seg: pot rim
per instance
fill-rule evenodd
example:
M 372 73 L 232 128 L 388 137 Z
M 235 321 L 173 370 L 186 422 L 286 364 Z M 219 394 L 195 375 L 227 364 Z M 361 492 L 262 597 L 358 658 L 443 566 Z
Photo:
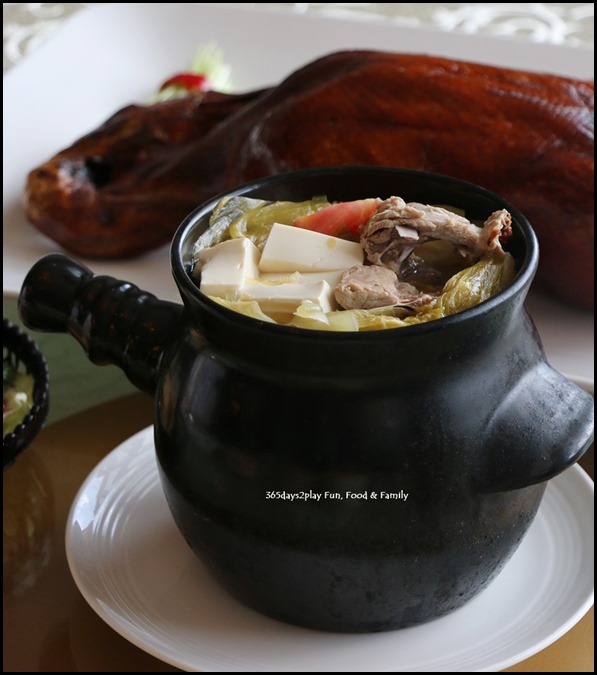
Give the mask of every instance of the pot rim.
M 355 165 L 319 167 L 286 172 L 246 182 L 223 192 L 202 203 L 185 217 L 174 235 L 170 249 L 171 267 L 173 275 L 183 299 L 190 298 L 207 312 L 247 328 L 256 327 L 273 335 L 303 336 L 318 339 L 346 341 L 388 339 L 400 334 L 417 335 L 459 325 L 486 314 L 527 290 L 537 270 L 539 255 L 539 248 L 536 235 L 529 222 L 520 210 L 498 194 L 471 182 L 438 173 L 398 167 Z M 205 295 L 193 281 L 185 265 L 183 249 L 191 232 L 198 220 L 208 214 L 223 197 L 241 195 L 254 190 L 303 178 L 318 176 L 327 177 L 338 173 L 353 174 L 361 173 L 418 177 L 442 182 L 447 185 L 483 196 L 509 211 L 512 217 L 513 230 L 518 229 L 524 241 L 525 251 L 514 279 L 507 287 L 492 297 L 473 307 L 446 317 L 415 325 L 380 330 L 340 332 L 300 328 L 261 321 L 227 308 L 215 302 Z

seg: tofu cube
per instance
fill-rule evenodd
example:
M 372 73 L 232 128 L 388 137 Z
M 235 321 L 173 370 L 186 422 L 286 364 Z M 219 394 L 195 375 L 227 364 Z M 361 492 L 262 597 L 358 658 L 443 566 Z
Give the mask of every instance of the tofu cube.
M 296 227 L 275 223 L 270 232 L 260 259 L 259 268 L 261 272 L 310 272 L 346 269 L 354 265 L 362 264 L 364 255 L 360 244 L 353 242 Z
M 291 274 L 287 272 L 265 272 L 261 273 L 259 279 L 263 281 L 272 282 L 279 282 L 283 281 L 303 284 L 307 284 L 325 280 L 333 289 L 339 282 L 341 277 L 345 270 L 342 269 L 322 272 L 295 272 Z
M 325 313 L 331 311 L 334 302 L 333 291 L 329 284 L 323 280 L 306 284 L 302 283 L 265 283 L 255 280 L 246 283 L 239 299 L 257 301 L 264 313 L 292 314 L 305 300 L 309 300 L 320 306 Z
M 238 238 L 225 241 L 199 252 L 198 262 L 193 271 L 195 277 L 200 272 L 200 290 L 208 295 L 231 300 L 236 299 L 244 287 L 246 280 L 258 277 L 259 273 L 258 264 L 261 253 L 249 238 Z

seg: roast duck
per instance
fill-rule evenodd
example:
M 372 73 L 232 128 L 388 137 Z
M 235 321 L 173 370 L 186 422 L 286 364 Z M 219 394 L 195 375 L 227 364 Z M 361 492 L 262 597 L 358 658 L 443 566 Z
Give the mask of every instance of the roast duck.
M 276 87 L 235 95 L 209 92 L 145 106 L 132 105 L 121 110 L 95 130 L 29 173 L 26 189 L 26 215 L 38 229 L 70 251 L 83 256 L 112 258 L 138 255 L 167 243 L 184 217 L 200 203 L 230 187 L 266 175 L 315 166 L 355 164 L 402 166 L 447 174 L 477 183 L 505 197 L 525 213 L 539 237 L 541 258 L 538 284 L 566 301 L 586 307 L 593 306 L 594 83 L 544 74 L 537 74 L 428 56 L 367 51 L 343 51 L 320 58 L 294 72 Z

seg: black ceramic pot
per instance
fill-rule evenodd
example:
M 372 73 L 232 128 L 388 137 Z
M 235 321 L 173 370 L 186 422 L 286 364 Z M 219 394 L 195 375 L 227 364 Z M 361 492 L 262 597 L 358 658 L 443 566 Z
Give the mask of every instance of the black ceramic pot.
M 301 200 L 325 193 L 331 201 L 399 195 L 410 201 L 451 204 L 465 209 L 468 217 L 484 219 L 494 210 L 507 207 L 513 215 L 514 236 L 510 248 L 519 269 L 515 281 L 496 297 L 458 315 L 412 327 L 362 333 L 326 333 L 263 323 L 220 307 L 201 293 L 189 275 L 192 244 L 206 227 L 215 198 L 188 216 L 173 240 L 170 262 L 185 307 L 160 301 L 123 282 L 90 274 L 89 270 L 63 256 L 51 255 L 35 264 L 24 283 L 19 304 L 23 320 L 30 328 L 69 331 L 81 342 L 94 362 L 117 362 L 138 386 L 156 394 L 155 437 L 161 480 L 173 517 L 189 544 L 230 592 L 248 605 L 286 622 L 332 631 L 383 631 L 427 621 L 455 610 L 488 585 L 515 551 L 538 510 L 547 481 L 580 458 L 592 439 L 592 397 L 548 366 L 539 338 L 523 304 L 537 266 L 538 252 L 535 236 L 521 212 L 497 196 L 465 182 L 409 170 L 347 167 L 313 170 L 267 178 L 236 189 L 233 193 L 277 200 Z

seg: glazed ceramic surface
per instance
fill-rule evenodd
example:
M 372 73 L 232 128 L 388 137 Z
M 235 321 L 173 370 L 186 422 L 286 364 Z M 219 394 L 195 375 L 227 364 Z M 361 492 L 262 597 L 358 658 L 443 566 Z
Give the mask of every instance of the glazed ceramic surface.
M 344 167 L 281 175 L 241 187 L 235 193 L 275 200 L 302 200 L 324 193 L 331 201 L 398 194 L 408 201 L 449 204 L 464 208 L 469 219 L 485 218 L 495 209 L 508 208 L 513 216 L 514 237 L 509 249 L 517 261 L 517 278 L 501 294 L 468 311 L 424 325 L 363 333 L 326 333 L 263 323 L 221 307 L 202 294 L 190 276 L 192 246 L 206 226 L 216 199 L 202 206 L 184 221 L 172 244 L 172 270 L 185 307 L 159 301 L 127 283 L 92 275 L 87 269 L 62 256 L 47 256 L 33 268 L 24 283 L 20 303 L 23 319 L 33 328 L 68 331 L 77 337 L 95 362 L 117 362 L 137 385 L 156 394 L 155 440 L 161 481 L 174 519 L 188 542 L 226 588 L 250 606 L 284 621 L 326 630 L 369 633 L 421 623 L 453 611 L 486 587 L 513 554 L 537 512 L 547 480 L 578 460 L 592 438 L 592 398 L 550 367 L 523 303 L 538 262 L 536 238 L 521 213 L 484 189 L 445 177 L 404 170 Z

